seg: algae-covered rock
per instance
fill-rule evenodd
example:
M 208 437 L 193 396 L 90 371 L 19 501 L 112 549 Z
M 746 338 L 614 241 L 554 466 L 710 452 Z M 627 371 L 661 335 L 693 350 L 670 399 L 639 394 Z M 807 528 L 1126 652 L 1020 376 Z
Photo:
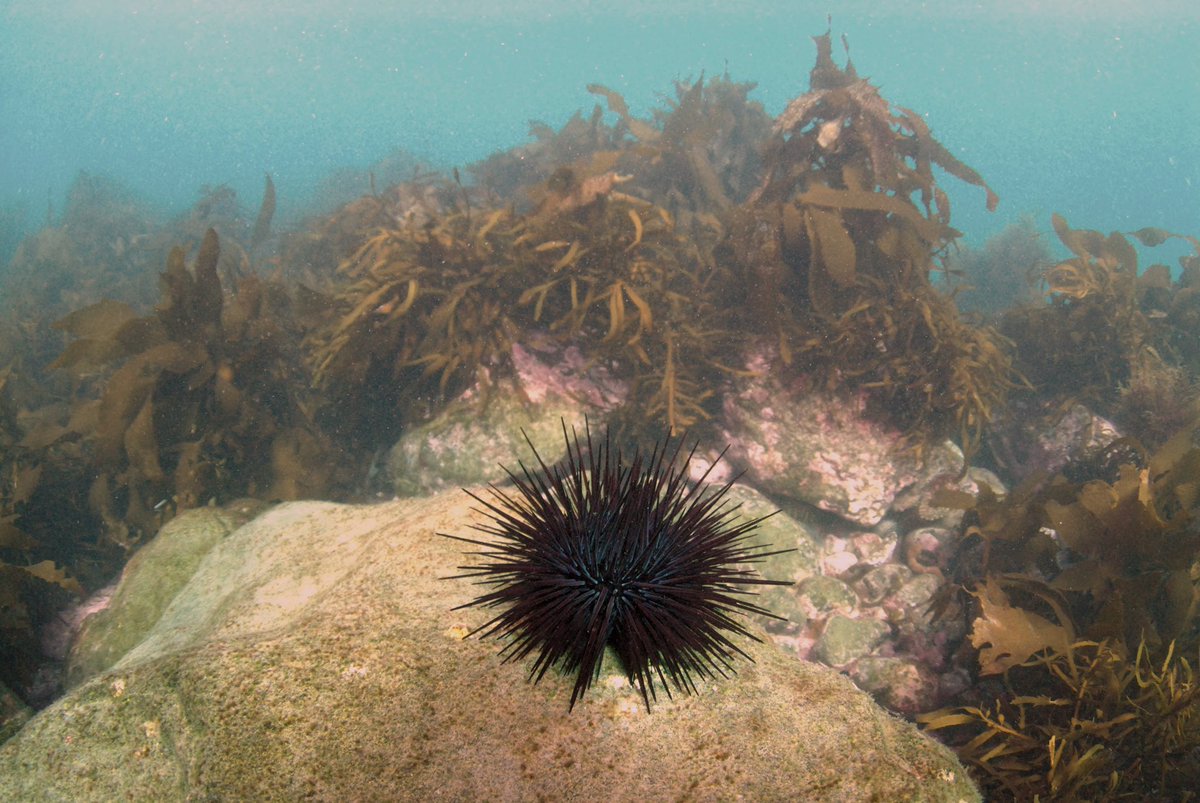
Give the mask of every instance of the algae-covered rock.
M 823 575 L 817 575 L 803 581 L 798 588 L 798 597 L 813 618 L 825 618 L 834 612 L 855 610 L 858 602 L 858 597 L 852 589 L 839 579 Z
M 0 682 L 0 743 L 2 743 L 22 728 L 32 715 L 32 710 L 5 685 Z
M 85 619 L 80 636 L 72 647 L 67 666 L 67 686 L 73 686 L 81 680 L 107 668 L 143 639 L 181 588 L 186 584 L 204 557 L 219 540 L 235 530 L 264 508 L 261 502 L 247 500 L 234 503 L 224 508 L 208 507 L 189 510 L 165 525 L 155 539 L 138 551 L 126 565 L 121 582 L 106 607 Z
M 434 419 L 405 433 L 389 454 L 387 464 L 396 495 L 415 496 L 505 479 L 504 468 L 519 471 L 518 461 L 537 464 L 524 436 L 530 439 L 537 451 L 549 465 L 567 453 L 562 429 L 564 420 L 569 430 L 574 425 L 582 436 L 584 413 L 565 402 L 533 406 L 525 404 L 511 389 L 512 382 L 504 380 L 496 384 L 502 389 L 485 402 L 477 397 L 456 400 Z
M 453 401 L 433 420 L 407 431 L 388 454 L 387 467 L 397 496 L 416 496 L 504 479 L 504 467 L 517 471 L 517 461 L 535 462 L 528 440 L 547 464 L 552 464 L 567 454 L 562 428 L 577 431 L 582 439 L 587 420 L 596 433 L 603 433 L 606 414 L 628 394 L 625 384 L 612 377 L 604 367 L 591 364 L 576 348 L 524 347 L 514 344 L 511 355 L 515 376 L 481 381 Z
M 858 687 L 875 695 L 879 701 L 891 710 L 901 711 L 911 715 L 931 710 L 937 706 L 939 686 L 937 678 L 925 667 L 910 659 L 884 656 L 880 657 L 864 657 L 857 661 L 851 674 Z
M 853 619 L 840 615 L 835 615 L 828 620 L 822 633 L 814 646 L 813 657 L 831 666 L 842 667 L 867 654 L 891 631 L 886 623 L 873 619 Z
M 731 462 L 745 469 L 748 480 L 768 493 L 797 499 L 862 525 L 874 526 L 886 515 L 897 493 L 920 477 L 916 461 L 904 451 L 901 433 L 866 416 L 866 397 L 812 390 L 800 382 L 784 386 L 763 354 L 754 356 L 746 363 L 749 374 L 724 400 L 723 417 Z
M 757 491 L 745 485 L 735 484 L 728 491 L 727 498 L 731 507 L 736 506 L 732 523 L 765 516 L 748 540 L 748 544 L 779 552 L 754 565 L 763 577 L 797 584 L 819 573 L 819 548 L 811 530 L 792 516 L 779 510 L 771 501 Z M 755 622 L 772 634 L 795 635 L 801 632 L 808 619 L 798 597 L 796 585 L 761 586 L 755 602 L 783 619 L 776 619 L 758 614 L 752 616 Z
M 466 561 L 457 542 L 435 536 L 437 532 L 467 534 L 480 517 L 460 490 L 427 499 L 407 499 L 365 508 L 319 503 L 285 503 L 226 536 L 220 520 L 207 519 L 213 546 L 146 634 L 111 667 L 90 678 L 34 718 L 0 750 L 0 799 L 143 800 L 432 800 L 605 799 L 978 800 L 978 796 L 953 754 L 881 709 L 836 672 L 791 658 L 767 643 L 739 642 L 756 662 L 741 662 L 734 677 L 700 682 L 697 695 L 657 700 L 650 712 L 610 658 L 590 692 L 569 712 L 571 678 L 551 671 L 538 686 L 527 682 L 528 663 L 501 661 L 497 644 L 464 636 L 490 616 L 483 610 L 453 610 L 479 592 L 469 581 L 448 578 Z M 120 652 L 97 643 L 120 635 L 116 624 L 105 633 L 90 629 L 80 648 L 94 654 Z M 146 582 L 150 561 L 127 572 L 122 585 Z

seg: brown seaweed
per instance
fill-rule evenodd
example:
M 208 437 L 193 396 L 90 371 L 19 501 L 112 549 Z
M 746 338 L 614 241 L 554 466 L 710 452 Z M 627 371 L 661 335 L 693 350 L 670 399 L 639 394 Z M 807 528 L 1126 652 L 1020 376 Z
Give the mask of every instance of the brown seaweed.
M 1195 798 L 1195 751 L 1200 748 L 1200 686 L 1191 662 L 1173 644 L 1157 659 L 1142 643 L 1132 655 L 1108 642 L 1080 641 L 1021 662 L 1008 673 L 1008 694 L 991 702 L 941 710 L 916 717 L 926 729 L 952 739 L 961 760 L 971 769 L 987 795 L 1019 800 L 1110 800 L 1133 799 L 1187 800 Z
M 1194 751 L 1200 747 L 1200 690 L 1187 657 L 1200 651 L 1200 535 L 1194 525 L 1200 509 L 1200 449 L 1193 444 L 1194 430 L 1188 427 L 1147 459 L 1136 448 L 1109 449 L 1128 458 L 1115 469 L 1106 466 L 1072 480 L 1061 474 L 1048 481 L 1034 479 L 1002 500 L 983 489 L 964 518 L 963 548 L 980 556 L 977 565 L 960 564 L 959 578 L 972 595 L 971 643 L 978 651 L 978 673 L 1003 677 L 994 699 L 981 692 L 973 702 L 918 717 L 928 729 L 948 732 L 962 760 L 975 770 L 986 789 L 1025 799 L 1115 799 L 1131 795 L 1172 798 L 1194 787 Z M 956 505 L 960 502 L 943 494 L 942 503 Z
M 581 176 L 571 168 L 560 168 L 540 190 L 538 207 L 526 215 L 507 207 L 454 211 L 419 224 L 408 222 L 380 229 L 340 264 L 338 272 L 347 284 L 336 299 L 337 317 L 314 341 L 315 378 L 339 396 L 355 392 L 355 405 L 378 431 L 382 406 L 399 415 L 417 399 L 458 393 L 484 370 L 506 370 L 514 339 L 534 332 L 583 347 L 590 358 L 611 361 L 635 385 L 635 406 L 679 428 L 707 415 L 698 374 L 705 366 L 711 333 L 701 322 L 717 320 L 717 304 L 705 280 L 704 264 L 696 248 L 676 233 L 672 217 L 663 209 L 619 190 L 623 177 L 612 172 Z M 374 388 L 371 399 L 364 398 L 358 388 Z M 675 357 L 682 350 L 692 357 L 684 364 Z
M 1048 302 L 1018 307 L 1002 315 L 1000 329 L 1015 341 L 1018 367 L 1043 397 L 1065 401 L 1082 401 L 1111 416 L 1151 446 L 1158 446 L 1170 432 L 1190 422 L 1196 414 L 1193 389 L 1200 374 L 1200 348 L 1194 334 L 1200 321 L 1200 284 L 1197 280 L 1200 252 L 1182 257 L 1179 279 L 1175 281 L 1166 265 L 1152 265 L 1140 271 L 1137 252 L 1123 234 L 1074 229 L 1058 214 L 1051 217 L 1056 234 L 1073 255 L 1043 271 L 1042 282 Z M 1145 244 L 1159 244 L 1175 236 L 1152 228 L 1133 233 Z
M 254 225 L 249 248 L 250 253 L 254 254 L 270 235 L 270 229 L 276 206 L 276 194 L 274 184 L 269 173 L 265 176 L 265 185 L 262 203 Z
M 918 450 L 930 439 L 957 432 L 968 460 L 1007 392 L 1022 382 L 1011 363 L 1008 342 L 992 329 L 970 325 L 959 317 L 952 301 L 933 287 L 929 277 L 957 232 L 949 226 L 950 207 L 932 172 L 933 166 L 986 190 L 989 208 L 996 198 L 975 172 L 949 155 L 914 112 L 892 105 L 848 63 L 844 70 L 833 63 L 830 33 L 816 38 L 819 53 L 808 92 L 792 101 L 777 120 L 763 156 L 764 176 L 745 204 L 732 216 L 717 259 L 735 264 L 743 275 L 745 327 L 757 329 L 780 356 L 784 369 L 814 374 L 818 384 L 868 390 L 876 414 L 900 426 Z
M 119 362 L 95 404 L 84 399 L 79 404 L 71 426 L 92 445 L 96 475 L 87 499 L 106 527 L 110 541 L 129 547 L 155 530 L 176 511 L 201 504 L 210 499 L 323 490 L 335 484 L 336 454 L 304 412 L 308 407 L 300 395 L 309 382 L 300 376 L 299 352 L 280 347 L 286 340 L 299 341 L 298 332 L 286 330 L 291 300 L 278 286 L 252 278 L 243 279 L 228 297 L 219 278 L 220 243 L 216 232 L 209 228 L 189 270 L 183 248 L 173 248 L 161 279 L 164 298 L 151 316 L 133 317 L 128 309 L 107 300 L 69 315 L 58 325 L 77 337 L 54 365 L 73 372 L 93 371 L 104 362 Z M 302 449 L 311 456 L 325 455 L 304 471 L 286 455 Z

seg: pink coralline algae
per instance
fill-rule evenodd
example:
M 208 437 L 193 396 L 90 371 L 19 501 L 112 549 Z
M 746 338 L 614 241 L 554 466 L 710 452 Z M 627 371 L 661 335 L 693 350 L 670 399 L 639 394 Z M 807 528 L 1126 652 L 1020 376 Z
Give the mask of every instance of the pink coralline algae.
M 844 395 L 809 389 L 801 381 L 786 386 L 765 370 L 766 360 L 755 356 L 746 367 L 759 374 L 725 397 L 723 437 L 730 443 L 729 460 L 745 469 L 748 481 L 767 493 L 798 499 L 862 525 L 872 526 L 884 517 L 898 493 L 919 478 L 917 462 L 903 451 L 899 431 L 866 418 L 864 394 Z
M 549 395 L 577 400 L 593 410 L 609 411 L 623 402 L 629 392 L 626 383 L 614 378 L 604 366 L 589 365 L 576 346 L 569 346 L 559 353 L 549 348 L 526 347 L 513 343 L 511 357 L 519 379 L 521 390 L 528 401 L 534 405 L 542 404 Z
M 562 348 L 527 344 L 512 347 L 512 361 L 516 376 L 503 376 L 493 380 L 484 373 L 477 385 L 467 389 L 434 420 L 407 432 L 392 450 L 387 462 L 395 493 L 401 496 L 421 495 L 452 487 L 504 479 L 501 465 L 511 465 L 515 455 L 527 454 L 526 436 L 551 463 L 561 456 L 554 445 L 561 443 L 562 426 L 582 428 L 586 417 L 601 432 L 605 415 L 625 400 L 627 385 L 613 377 L 604 365 L 588 364 L 575 347 Z
M 1122 434 L 1112 422 L 1094 413 L 1082 404 L 1075 404 L 1064 413 L 1047 403 L 1018 402 L 1013 403 L 1008 411 L 994 423 L 989 438 L 989 444 L 1013 473 L 1020 476 L 1042 473 L 1053 475 L 1072 459 L 1101 448 L 1119 438 Z

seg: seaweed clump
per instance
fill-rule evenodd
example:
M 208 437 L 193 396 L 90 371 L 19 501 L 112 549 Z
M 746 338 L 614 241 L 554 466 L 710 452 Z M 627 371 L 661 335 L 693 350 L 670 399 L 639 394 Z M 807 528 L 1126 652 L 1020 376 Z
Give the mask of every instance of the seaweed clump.
M 1009 308 L 1029 304 L 1040 299 L 1038 284 L 1046 267 L 1054 262 L 1031 214 L 1023 216 L 989 239 L 980 249 L 961 248 L 948 254 L 945 263 L 946 280 L 954 290 L 956 303 L 960 310 L 977 312 L 990 321 Z
M 52 367 L 71 371 L 81 382 L 102 377 L 98 399 L 77 402 L 68 429 L 88 440 L 95 474 L 87 499 L 113 541 L 129 548 L 176 512 L 216 499 L 229 500 L 246 495 L 269 499 L 294 498 L 336 486 L 337 452 L 318 432 L 308 413 L 312 403 L 302 395 L 308 384 L 297 347 L 301 337 L 291 315 L 291 299 L 279 285 L 252 277 L 243 278 L 227 298 L 218 273 L 220 242 L 215 230 L 207 230 L 190 271 L 182 247 L 173 248 L 162 276 L 163 300 L 151 315 L 138 317 L 130 306 L 109 299 L 76 311 L 55 325 L 75 337 Z M 102 370 L 113 362 L 119 365 L 111 374 Z
M 1177 279 L 1168 266 L 1156 263 L 1140 271 L 1137 251 L 1126 235 L 1073 228 L 1057 213 L 1052 219 L 1056 234 L 1073 256 L 1047 268 L 1042 277 L 1047 303 L 1026 305 L 1004 313 L 1000 329 L 1016 343 L 1017 366 L 1043 397 L 1087 402 L 1103 414 L 1111 416 L 1130 433 L 1153 447 L 1163 444 L 1171 433 L 1195 420 L 1198 413 L 1195 390 L 1200 371 L 1200 351 L 1195 334 L 1200 323 L 1200 240 L 1148 227 L 1129 234 L 1150 248 L 1173 238 L 1183 239 L 1193 247 L 1193 254 L 1182 257 Z
M 321 287 L 330 318 L 308 342 L 317 381 L 337 403 L 338 417 L 327 421 L 353 443 L 387 439 L 415 415 L 481 381 L 484 386 L 510 371 L 511 345 L 525 340 L 578 346 L 589 362 L 602 365 L 630 389 L 623 415 L 632 427 L 661 424 L 674 431 L 709 418 L 715 397 L 711 375 L 738 344 L 724 300 L 735 277 L 713 258 L 712 249 L 724 232 L 723 215 L 750 192 L 759 168 L 758 149 L 769 128 L 769 117 L 746 97 L 753 85 L 703 78 L 676 86 L 676 96 L 649 121 L 632 116 L 622 95 L 597 84 L 587 88 L 603 99 L 616 122 L 608 122 L 600 103 L 587 118 L 577 114 L 558 132 L 539 122 L 530 126 L 536 141 L 472 166 L 475 185 L 423 176 L 343 208 L 320 225 L 323 230 L 347 234 L 337 249 L 335 276 Z
M 1157 662 L 1143 643 L 1132 657 L 1109 642 L 1081 641 L 1068 644 L 1060 651 L 1035 655 L 1010 670 L 1005 679 L 1008 694 L 988 704 L 926 714 L 917 718 L 930 730 L 960 729 L 974 735 L 956 747 L 960 759 L 973 769 L 986 794 L 1019 800 L 1193 800 L 1196 786 L 1195 752 L 1200 744 L 1200 683 L 1190 662 L 1170 646 Z
M 0 485 L 0 656 L 0 684 L 22 692 L 28 702 L 41 705 L 55 689 L 39 681 L 39 669 L 44 661 L 39 635 L 41 628 L 83 591 L 82 584 L 63 560 L 62 541 L 76 554 L 78 563 L 85 563 L 89 553 L 86 543 L 71 543 L 79 531 L 65 524 L 80 524 L 78 510 L 67 497 L 57 501 L 58 527 L 44 527 L 44 503 L 38 491 L 58 482 L 66 473 L 78 451 L 73 444 L 56 445 L 64 429 L 40 416 L 20 416 L 18 401 L 24 394 L 16 387 L 22 380 L 9 366 L 0 371 L 0 475 L 6 479 Z
M 1067 221 L 1056 213 L 1051 220 L 1060 239 L 1072 252 L 1074 257 L 1051 266 L 1042 277 L 1049 304 L 1028 305 L 1006 313 L 1001 328 L 1017 345 L 1021 369 L 1035 386 L 1085 398 L 1101 399 L 1128 378 L 1129 357 L 1145 344 L 1148 323 L 1138 304 L 1138 275 L 1137 254 L 1132 245 L 1118 232 L 1105 236 L 1098 232 L 1071 229 Z
M 771 119 L 759 103 L 748 98 L 754 83 L 733 81 L 728 74 L 706 79 L 703 74 L 694 81 L 676 81 L 674 97 L 663 96 L 664 106 L 653 109 L 649 120 L 633 116 L 623 95 L 601 84 L 589 84 L 588 91 L 602 99 L 615 122 L 607 123 L 603 106 L 596 104 L 587 119 L 578 112 L 558 131 L 536 120 L 530 126 L 533 143 L 493 155 L 469 168 L 479 186 L 494 198 L 534 201 L 538 187 L 562 167 L 570 167 L 584 177 L 612 170 L 631 177 L 627 190 L 664 207 L 687 226 L 691 213 L 706 217 L 705 225 L 720 227 L 719 214 L 745 201 L 760 179 L 762 146 L 770 135 Z
M 563 166 L 542 185 L 538 207 L 522 215 L 509 206 L 474 209 L 464 188 L 451 209 L 397 220 L 379 229 L 339 264 L 333 321 L 312 339 L 315 380 L 359 415 L 346 434 L 352 439 L 398 428 L 418 404 L 460 392 L 492 371 L 509 372 L 512 344 L 537 334 L 565 344 L 583 344 L 590 359 L 613 365 L 631 383 L 634 406 L 674 427 L 685 427 L 707 414 L 702 405 L 708 394 L 696 376 L 713 333 L 703 327 L 719 315 L 709 269 L 696 247 L 676 232 L 673 217 L 663 208 L 617 189 L 626 179 L 614 171 L 585 176 Z
M 826 386 L 868 390 L 876 414 L 901 426 L 915 446 L 956 429 L 969 456 L 979 442 L 983 428 L 1015 381 L 1004 339 L 990 329 L 970 326 L 959 318 L 952 300 L 932 287 L 930 275 L 958 232 L 951 228 L 949 200 L 934 178 L 933 166 L 986 191 L 989 210 L 998 200 L 979 175 L 938 144 L 920 114 L 888 103 L 868 80 L 859 77 L 849 58 L 844 69 L 833 61 L 830 33 L 815 37 L 818 50 L 809 92 L 792 101 L 776 121 L 763 157 L 764 178 L 732 220 L 720 254 L 738 266 L 748 288 L 742 308 L 748 325 L 758 330 L 792 370 L 810 373 Z
M 977 653 L 980 682 L 963 705 L 919 716 L 926 729 L 946 732 L 964 762 L 974 769 L 986 790 L 1024 799 L 1188 799 L 1197 784 L 1196 752 L 1200 749 L 1200 687 L 1189 659 L 1200 652 L 1200 532 L 1196 525 L 1200 504 L 1200 452 L 1188 428 L 1148 458 L 1133 443 L 1120 443 L 1099 455 L 1046 482 L 1032 481 L 1002 500 L 983 489 L 973 502 L 947 498 L 943 502 L 967 507 L 957 576 L 970 596 L 964 610 L 972 613 L 970 640 Z

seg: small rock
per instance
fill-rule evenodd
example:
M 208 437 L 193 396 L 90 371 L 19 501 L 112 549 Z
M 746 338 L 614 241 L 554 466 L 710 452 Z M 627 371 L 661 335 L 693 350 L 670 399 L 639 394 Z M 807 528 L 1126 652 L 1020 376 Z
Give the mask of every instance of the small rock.
M 893 594 L 889 601 L 894 604 L 910 610 L 922 608 L 927 605 L 934 595 L 941 587 L 941 583 L 936 576 L 928 574 L 919 574 L 914 576 L 910 574 L 910 578 Z
M 800 583 L 797 589 L 799 602 L 809 618 L 823 619 L 834 613 L 854 611 L 858 603 L 858 597 L 847 584 L 833 577 L 819 575 L 808 578 Z
M 898 564 L 890 563 L 872 568 L 851 585 L 865 604 L 877 605 L 899 590 L 912 576 L 912 572 L 907 568 Z
M 960 540 L 956 532 L 943 527 L 923 527 L 912 530 L 905 535 L 902 551 L 905 565 L 913 572 L 932 575 L 939 578 L 943 576 L 955 554 Z
M 756 528 L 747 544 L 779 552 L 753 565 L 753 570 L 764 578 L 799 583 L 819 573 L 818 547 L 810 530 L 790 515 L 779 510 L 769 499 L 747 485 L 735 484 L 728 490 L 728 502 L 731 509 L 736 506 L 734 523 L 767 515 Z M 769 633 L 779 636 L 799 636 L 809 620 L 799 598 L 796 585 L 764 585 L 759 588 L 753 603 L 770 611 L 781 619 L 753 614 L 753 619 Z
M 850 549 L 857 556 L 859 564 L 866 564 L 874 566 L 879 566 L 891 560 L 898 542 L 898 535 L 893 531 L 860 533 L 849 537 Z
M 890 632 L 889 626 L 884 622 L 873 619 L 858 620 L 835 614 L 826 622 L 824 630 L 814 646 L 812 654 L 814 658 L 832 667 L 841 668 L 871 652 Z
M 824 552 L 821 557 L 821 573 L 830 576 L 842 576 L 858 565 L 859 560 L 857 555 L 850 551 L 847 544 L 843 539 L 827 538 Z
M 922 666 L 912 660 L 896 657 L 867 657 L 858 660 L 849 673 L 858 687 L 872 694 L 880 704 L 893 711 L 909 715 L 931 710 L 939 704 L 940 691 L 938 678 Z

